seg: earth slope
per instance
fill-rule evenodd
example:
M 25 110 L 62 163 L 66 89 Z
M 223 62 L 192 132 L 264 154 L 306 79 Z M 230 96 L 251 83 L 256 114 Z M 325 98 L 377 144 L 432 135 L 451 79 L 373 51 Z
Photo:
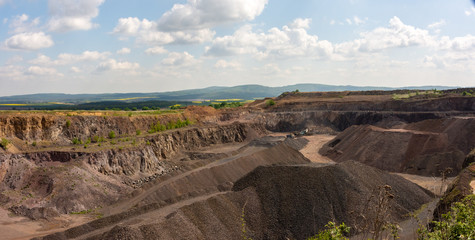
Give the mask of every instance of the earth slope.
M 362 227 L 362 222 L 358 220 L 359 214 L 365 209 L 364 205 L 372 194 L 376 193 L 381 186 L 390 186 L 395 197 L 390 203 L 389 218 L 393 221 L 401 221 L 409 213 L 417 209 L 423 204 L 430 201 L 433 197 L 429 192 L 402 178 L 356 162 L 351 161 L 335 165 L 310 164 L 262 166 L 257 168 L 236 182 L 231 191 L 214 194 L 180 206 L 175 205 L 146 211 L 137 217 L 126 217 L 115 223 L 95 228 L 99 223 L 92 223 L 51 236 L 43 239 L 62 239 L 76 237 L 80 239 L 241 239 L 246 236 L 255 239 L 304 239 L 321 230 L 328 221 L 344 222 L 352 226 Z M 106 221 L 114 216 L 95 221 Z M 273 148 L 282 148 L 282 144 Z M 128 216 L 124 213 L 116 216 Z
M 455 176 L 461 171 L 463 163 L 465 157 L 475 145 L 475 138 L 473 134 L 475 130 L 475 118 L 454 118 L 426 120 L 409 124 L 396 126 L 392 128 L 383 128 L 367 125 L 352 126 L 336 136 L 335 139 L 326 144 L 320 151 L 321 154 L 327 156 L 333 160 L 339 162 L 350 160 L 358 161 L 377 168 L 393 172 L 398 172 L 430 176 L 438 176 L 448 168 L 452 169 L 451 176 Z

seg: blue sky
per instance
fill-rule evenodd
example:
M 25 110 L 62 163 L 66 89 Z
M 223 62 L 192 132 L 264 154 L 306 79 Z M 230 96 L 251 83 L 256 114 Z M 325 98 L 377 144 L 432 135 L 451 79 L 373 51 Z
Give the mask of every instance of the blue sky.
M 303 0 L 299 1 L 281 0 L 187 0 L 180 1 L 160 0 L 0 0 L 0 96 L 35 93 L 52 93 L 156 92 L 216 86 L 232 86 L 246 84 L 278 86 L 300 83 L 314 83 L 344 85 L 401 87 L 426 85 L 475 86 L 475 4 L 470 0 L 436 1 L 392 0 Z

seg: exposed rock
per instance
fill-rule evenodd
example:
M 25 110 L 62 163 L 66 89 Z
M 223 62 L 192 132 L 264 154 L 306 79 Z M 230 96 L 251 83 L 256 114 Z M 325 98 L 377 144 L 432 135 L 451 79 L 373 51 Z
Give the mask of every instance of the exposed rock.
M 32 220 L 46 219 L 50 219 L 59 216 L 59 213 L 55 210 L 51 208 L 38 207 L 32 208 L 28 208 L 24 206 L 15 206 L 8 209 L 14 213 L 14 214 L 27 217 Z
M 440 221 L 443 213 L 444 214 L 450 211 L 452 204 L 460 201 L 468 195 L 475 194 L 475 190 L 471 184 L 475 179 L 475 164 L 472 162 L 475 156 L 475 149 L 469 154 L 467 156 L 465 162 L 470 165 L 463 169 L 441 198 L 437 205 L 437 207 L 434 212 L 434 220 Z
M 409 173 L 430 176 L 438 176 L 449 167 L 454 171 L 448 176 L 456 176 L 461 170 L 466 155 L 475 144 L 475 139 L 472 135 L 475 130 L 475 118 L 452 118 L 448 119 L 428 120 L 387 129 L 367 125 L 353 126 L 336 136 L 334 140 L 328 143 L 320 150 L 321 154 L 329 157 L 335 161 L 340 162 L 348 160 L 355 160 L 387 171 Z

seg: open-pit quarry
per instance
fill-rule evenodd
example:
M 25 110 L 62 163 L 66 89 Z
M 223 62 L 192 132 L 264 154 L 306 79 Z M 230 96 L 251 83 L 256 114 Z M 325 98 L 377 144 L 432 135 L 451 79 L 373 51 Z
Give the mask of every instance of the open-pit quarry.
M 209 107 L 192 106 L 176 113 L 115 115 L 113 111 L 57 111 L 45 112 L 7 111 L 0 113 L 0 138 L 9 141 L 0 151 L 0 239 L 307 239 L 322 230 L 329 221 L 346 224 L 351 227 L 350 236 L 357 237 L 373 231 L 370 220 L 375 216 L 373 210 L 381 197 L 389 199 L 384 206 L 384 221 L 399 224 L 400 239 L 416 239 L 418 224 L 410 218 L 416 214 L 424 224 L 448 207 L 448 201 L 438 201 L 440 197 L 457 189 L 458 194 L 473 194 L 475 176 L 472 163 L 475 159 L 475 98 L 451 93 L 394 100 L 393 92 L 369 91 L 365 92 L 337 92 L 287 93 L 273 99 L 276 104 L 268 104 L 268 100 L 257 100 L 242 107 L 219 110 Z

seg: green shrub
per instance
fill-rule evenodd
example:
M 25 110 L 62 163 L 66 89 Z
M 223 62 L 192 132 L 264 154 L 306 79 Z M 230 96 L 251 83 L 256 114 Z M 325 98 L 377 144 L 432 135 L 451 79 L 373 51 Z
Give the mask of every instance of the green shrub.
M 108 135 L 108 136 L 110 139 L 114 139 L 116 136 L 115 132 L 114 131 L 110 131 Z
M 71 125 L 71 122 L 72 121 L 68 120 L 66 122 L 66 126 L 68 129 Z
M 271 106 L 275 105 L 275 101 L 272 99 L 270 99 L 266 101 L 266 106 Z
M 37 142 L 35 140 L 32 144 L 33 147 L 36 147 L 37 146 Z
M 82 140 L 81 140 L 78 138 L 73 138 L 72 141 L 73 144 L 76 145 L 82 144 Z
M 136 130 L 136 135 L 141 135 L 141 130 Z
M 349 235 L 350 227 L 348 227 L 343 223 L 338 226 L 333 222 L 330 222 L 324 227 L 327 229 L 320 232 L 316 235 L 312 237 L 308 238 L 308 240 L 346 240 L 349 239 L 345 237 L 345 235 Z
M 9 139 L 3 138 L 2 138 L 0 142 L 0 146 L 5 150 L 7 150 L 8 146 L 10 143 L 8 140 Z
M 431 232 L 424 225 L 417 230 L 419 234 L 418 239 L 442 240 L 461 239 L 475 239 L 475 195 L 469 195 L 459 202 L 452 203 L 451 211 L 446 214 L 442 215 L 442 221 L 433 221 L 432 223 L 433 227 Z

